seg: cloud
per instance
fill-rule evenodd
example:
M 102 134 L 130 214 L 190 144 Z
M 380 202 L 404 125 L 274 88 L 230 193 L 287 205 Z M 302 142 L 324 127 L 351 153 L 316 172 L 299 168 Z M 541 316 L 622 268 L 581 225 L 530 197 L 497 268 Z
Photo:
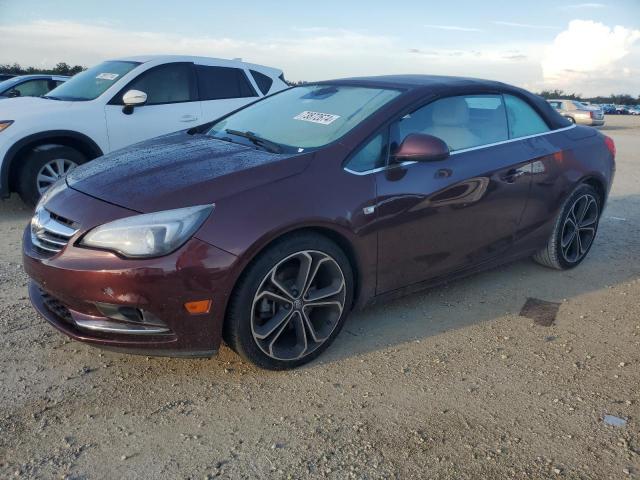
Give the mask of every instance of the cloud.
M 606 6 L 605 4 L 592 2 L 587 2 L 589 3 L 570 4 L 558 7 L 561 9 L 565 10 L 588 9 L 596 9 L 605 8 Z
M 574 20 L 569 23 L 568 28 L 556 36 L 552 44 L 546 48 L 541 63 L 544 83 L 549 86 L 568 89 L 584 93 L 590 92 L 605 85 L 609 85 L 610 90 L 621 90 L 627 88 L 632 94 L 637 94 L 638 85 L 630 82 L 632 73 L 640 74 L 640 69 L 636 57 L 638 51 L 637 47 L 640 39 L 640 31 L 619 26 L 611 28 L 599 22 L 584 20 Z
M 513 22 L 505 21 L 494 21 L 491 23 L 498 25 L 513 27 L 517 28 L 534 29 L 559 29 L 559 27 L 552 26 L 546 25 L 542 25 L 522 23 Z
M 249 41 L 236 38 L 200 36 L 185 36 L 155 32 L 124 30 L 109 25 L 64 21 L 39 20 L 22 24 L 0 25 L 0 37 L 3 43 L 13 48 L 0 50 L 0 63 L 16 62 L 27 65 L 51 66 L 60 61 L 90 66 L 108 58 L 145 54 L 182 54 L 229 58 L 240 57 L 247 61 L 283 68 L 288 77 L 294 79 L 309 79 L 326 78 L 331 68 L 351 65 L 359 74 L 363 74 L 367 64 L 372 70 L 379 64 L 371 59 L 392 55 L 394 39 L 382 35 L 343 30 L 316 28 L 299 31 L 292 30 L 289 36 L 266 38 L 261 41 Z M 333 63 L 328 69 L 328 59 Z
M 510 55 L 507 55 L 503 56 L 504 59 L 517 61 L 522 60 L 524 60 L 528 58 L 526 55 L 522 54 L 514 54 Z
M 471 32 L 480 32 L 483 30 L 476 28 L 459 26 L 451 25 L 441 25 L 427 24 L 423 27 L 434 29 L 437 29 L 450 31 Z

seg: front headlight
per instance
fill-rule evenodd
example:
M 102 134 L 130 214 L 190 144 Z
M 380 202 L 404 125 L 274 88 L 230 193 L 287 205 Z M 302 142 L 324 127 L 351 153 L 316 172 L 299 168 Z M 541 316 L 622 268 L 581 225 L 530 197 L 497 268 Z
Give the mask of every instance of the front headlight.
M 198 229 L 214 209 L 214 205 L 203 205 L 132 216 L 117 220 L 97 227 L 87 233 L 81 241 L 79 245 L 117 252 L 126 257 L 138 258 L 162 256 L 172 252 L 185 243 Z

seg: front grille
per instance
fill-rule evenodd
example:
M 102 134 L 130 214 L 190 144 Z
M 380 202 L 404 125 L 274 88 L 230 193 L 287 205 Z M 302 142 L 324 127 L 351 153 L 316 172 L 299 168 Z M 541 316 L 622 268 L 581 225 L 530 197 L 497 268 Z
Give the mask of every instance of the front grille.
M 70 312 L 68 308 L 58 300 L 47 293 L 40 288 L 40 293 L 44 304 L 49 310 L 61 319 L 68 323 L 74 323 Z
M 78 230 L 74 225 L 73 221 L 52 213 L 42 207 L 35 212 L 31 222 L 31 239 L 34 246 L 37 250 L 44 254 L 51 255 L 58 253 L 66 246 L 69 240 Z

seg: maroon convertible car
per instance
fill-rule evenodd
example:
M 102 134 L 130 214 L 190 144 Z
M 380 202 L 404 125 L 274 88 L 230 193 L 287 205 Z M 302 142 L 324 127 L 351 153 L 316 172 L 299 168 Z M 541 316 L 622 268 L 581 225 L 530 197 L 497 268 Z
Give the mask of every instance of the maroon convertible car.
M 33 306 L 55 327 L 75 339 L 107 348 L 147 354 L 205 356 L 215 354 L 223 340 L 244 358 L 264 368 L 281 369 L 298 366 L 318 356 L 335 339 L 351 309 L 529 255 L 549 268 L 566 269 L 580 264 L 591 248 L 615 171 L 613 141 L 595 129 L 571 124 L 540 98 L 518 88 L 496 82 L 462 78 L 427 76 L 389 76 L 329 81 L 295 87 L 266 98 L 204 126 L 148 141 L 106 156 L 78 168 L 44 194 L 24 235 L 24 266 L 31 279 L 29 290 Z

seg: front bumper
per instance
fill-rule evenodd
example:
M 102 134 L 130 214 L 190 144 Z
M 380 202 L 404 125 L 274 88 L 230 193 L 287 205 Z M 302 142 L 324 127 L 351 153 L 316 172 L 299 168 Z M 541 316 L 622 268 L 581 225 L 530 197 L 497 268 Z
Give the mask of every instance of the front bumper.
M 170 255 L 153 259 L 135 260 L 121 258 L 109 252 L 80 248 L 74 244 L 86 229 L 82 229 L 61 252 L 52 256 L 44 254 L 33 245 L 28 227 L 23 235 L 23 261 L 25 270 L 31 279 L 29 293 L 33 306 L 52 325 L 70 337 L 96 346 L 149 355 L 192 356 L 210 356 L 217 351 L 221 342 L 222 325 L 227 301 L 235 279 L 234 270 L 237 260 L 235 256 L 194 238 Z M 69 195 L 75 197 L 58 206 L 57 214 L 77 219 L 82 226 L 85 215 L 91 215 L 91 204 L 97 208 L 95 217 L 122 217 L 122 209 L 73 191 Z M 132 322 L 105 316 L 104 305 L 144 312 L 141 323 Z M 184 303 L 211 298 L 211 310 L 207 313 L 194 315 L 186 311 Z M 70 212 L 71 207 L 78 199 L 83 201 L 82 207 L 75 212 Z M 148 315 L 156 326 L 145 323 Z

